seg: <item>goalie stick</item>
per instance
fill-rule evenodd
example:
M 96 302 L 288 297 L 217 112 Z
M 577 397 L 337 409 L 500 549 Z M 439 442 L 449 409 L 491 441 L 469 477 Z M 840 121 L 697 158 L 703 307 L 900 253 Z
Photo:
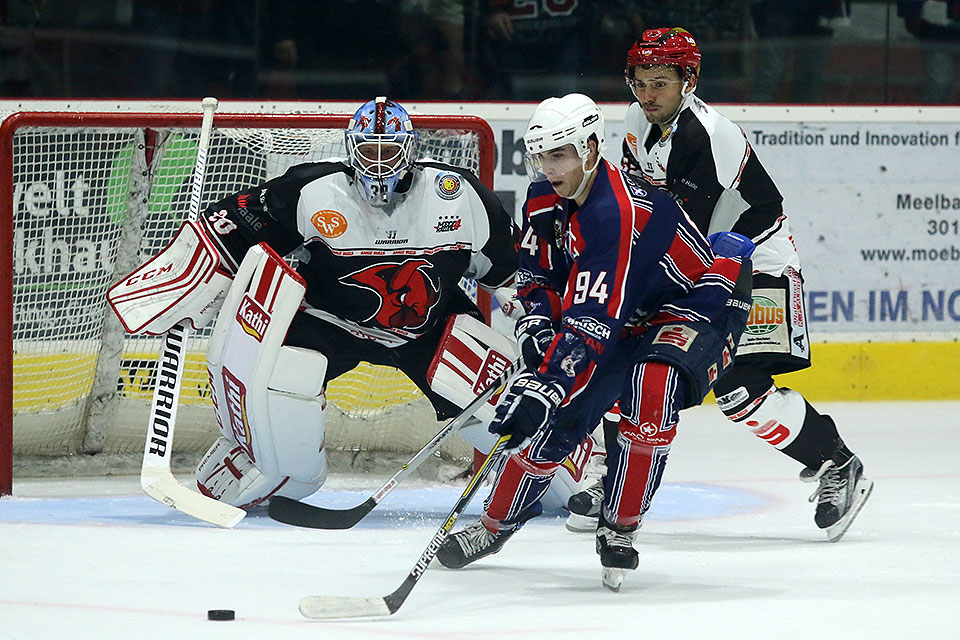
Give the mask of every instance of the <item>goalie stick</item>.
M 149 496 L 173 508 L 210 523 L 223 527 L 233 527 L 246 515 L 245 511 L 195 492 L 178 482 L 171 470 L 172 445 L 186 356 L 186 345 L 190 331 L 189 324 L 185 320 L 171 328 L 165 335 L 159 361 L 140 476 L 141 486 Z M 201 194 L 214 113 L 218 105 L 217 99 L 209 97 L 202 100 L 203 118 L 192 182 L 190 202 L 187 219 L 195 222 L 199 215 Z
M 395 613 L 402 605 L 431 562 L 468 505 L 496 460 L 504 450 L 511 436 L 507 434 L 499 439 L 477 472 L 468 484 L 441 527 L 437 531 L 404 581 L 395 591 L 381 598 L 342 597 L 332 596 L 309 596 L 300 599 L 299 610 L 303 616 L 312 619 L 334 619 L 385 616 Z
M 512 363 L 454 418 L 446 425 L 411 459 L 367 500 L 352 508 L 341 510 L 323 508 L 280 496 L 270 497 L 268 513 L 271 518 L 280 522 L 297 526 L 322 529 L 347 529 L 352 527 L 376 507 L 378 503 L 409 475 L 413 472 L 439 448 L 449 435 L 463 426 L 485 402 L 497 392 L 521 367 L 521 360 Z

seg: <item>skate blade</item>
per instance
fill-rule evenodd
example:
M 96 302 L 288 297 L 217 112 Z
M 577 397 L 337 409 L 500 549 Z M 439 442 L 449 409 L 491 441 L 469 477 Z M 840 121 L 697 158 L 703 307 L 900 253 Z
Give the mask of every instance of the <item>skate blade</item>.
M 851 507 L 845 515 L 836 523 L 825 530 L 829 542 L 838 542 L 849 528 L 856 517 L 871 494 L 874 482 L 868 478 L 861 476 L 855 488 L 857 495 Z
M 603 567 L 602 572 L 602 581 L 604 587 L 614 592 L 619 592 L 621 586 L 624 580 L 627 570 L 622 568 Z
M 570 513 L 565 523 L 565 528 L 570 531 L 576 533 L 595 533 L 599 522 L 599 517 L 591 517 L 573 513 Z

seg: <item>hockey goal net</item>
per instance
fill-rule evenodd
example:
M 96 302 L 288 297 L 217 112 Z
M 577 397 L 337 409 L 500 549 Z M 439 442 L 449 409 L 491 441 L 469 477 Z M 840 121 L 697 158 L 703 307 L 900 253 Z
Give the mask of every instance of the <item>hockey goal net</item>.
M 127 335 L 104 302 L 107 287 L 166 245 L 186 215 L 201 121 L 200 113 L 29 113 L 12 114 L 0 128 L 0 201 L 13 218 L 3 226 L 0 276 L 2 385 L 0 396 L 0 494 L 11 493 L 13 474 L 48 473 L 45 467 L 86 467 L 93 458 L 104 460 L 108 471 L 116 455 L 142 452 L 160 338 Z M 344 155 L 343 134 L 349 115 L 216 114 L 208 156 L 201 206 L 281 174 L 291 165 Z M 397 370 L 363 364 L 328 385 L 327 443 L 331 450 L 414 452 L 438 430 L 435 414 L 419 391 Z M 486 122 L 473 116 L 412 116 L 421 137 L 421 155 L 466 168 L 492 187 L 494 156 L 492 132 Z M 216 436 L 216 422 L 209 399 L 204 359 L 210 327 L 191 338 L 173 449 L 194 462 Z M 450 458 L 468 457 L 471 450 L 455 437 L 441 453 Z

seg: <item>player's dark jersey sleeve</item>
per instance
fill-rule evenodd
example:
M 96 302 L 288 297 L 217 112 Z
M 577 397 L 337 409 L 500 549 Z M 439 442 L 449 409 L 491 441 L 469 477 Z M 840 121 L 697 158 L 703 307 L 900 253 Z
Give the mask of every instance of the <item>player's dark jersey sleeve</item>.
M 523 206 L 523 223 L 520 234 L 519 253 L 519 266 L 517 274 L 517 283 L 518 296 L 528 314 L 542 315 L 559 322 L 562 311 L 562 298 L 566 283 L 566 277 L 563 254 L 552 242 L 552 226 L 560 201 L 547 183 L 533 183 L 528 189 L 527 198 Z
M 347 170 L 341 163 L 324 163 L 311 163 L 294 166 L 281 176 L 227 197 L 207 207 L 200 216 L 200 222 L 209 237 L 213 240 L 221 254 L 223 266 L 233 273 L 250 247 L 264 241 L 281 256 L 292 251 L 304 243 L 297 226 L 297 208 L 301 190 L 308 183 L 332 172 Z
M 709 234 L 712 219 L 715 231 L 719 222 L 721 229 L 735 231 L 755 240 L 760 240 L 779 226 L 783 211 L 781 194 L 739 128 L 728 121 L 719 121 L 717 129 L 709 135 L 701 122 L 687 109 L 681 116 L 672 146 L 667 168 L 667 187 L 704 235 Z M 722 196 L 727 199 L 722 208 L 718 208 Z M 729 216 L 729 220 L 713 220 L 713 218 Z

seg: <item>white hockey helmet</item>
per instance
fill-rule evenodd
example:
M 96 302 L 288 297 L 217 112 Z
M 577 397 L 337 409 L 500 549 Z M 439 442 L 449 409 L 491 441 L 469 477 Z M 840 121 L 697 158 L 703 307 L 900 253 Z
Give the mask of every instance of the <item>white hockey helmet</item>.
M 573 144 L 582 158 L 590 152 L 587 143 L 591 136 L 596 136 L 598 151 L 602 153 L 605 148 L 604 127 L 604 119 L 601 111 L 594 101 L 584 94 L 571 93 L 560 98 L 554 97 L 548 98 L 539 104 L 529 122 L 524 137 L 524 141 L 527 153 L 534 154 L 558 148 L 567 144 Z
M 599 157 L 605 149 L 604 117 L 596 103 L 585 94 L 571 93 L 559 98 L 555 97 L 548 98 L 539 104 L 529 122 L 523 138 L 526 150 L 525 161 L 528 175 L 533 181 L 545 179 L 542 170 L 542 153 L 572 144 L 581 160 L 581 167 L 585 175 L 584 180 L 576 195 L 580 193 L 587 180 L 587 176 L 595 170 L 599 164 Z M 592 168 L 587 168 L 589 152 L 588 141 L 592 138 L 597 141 L 598 159 Z

